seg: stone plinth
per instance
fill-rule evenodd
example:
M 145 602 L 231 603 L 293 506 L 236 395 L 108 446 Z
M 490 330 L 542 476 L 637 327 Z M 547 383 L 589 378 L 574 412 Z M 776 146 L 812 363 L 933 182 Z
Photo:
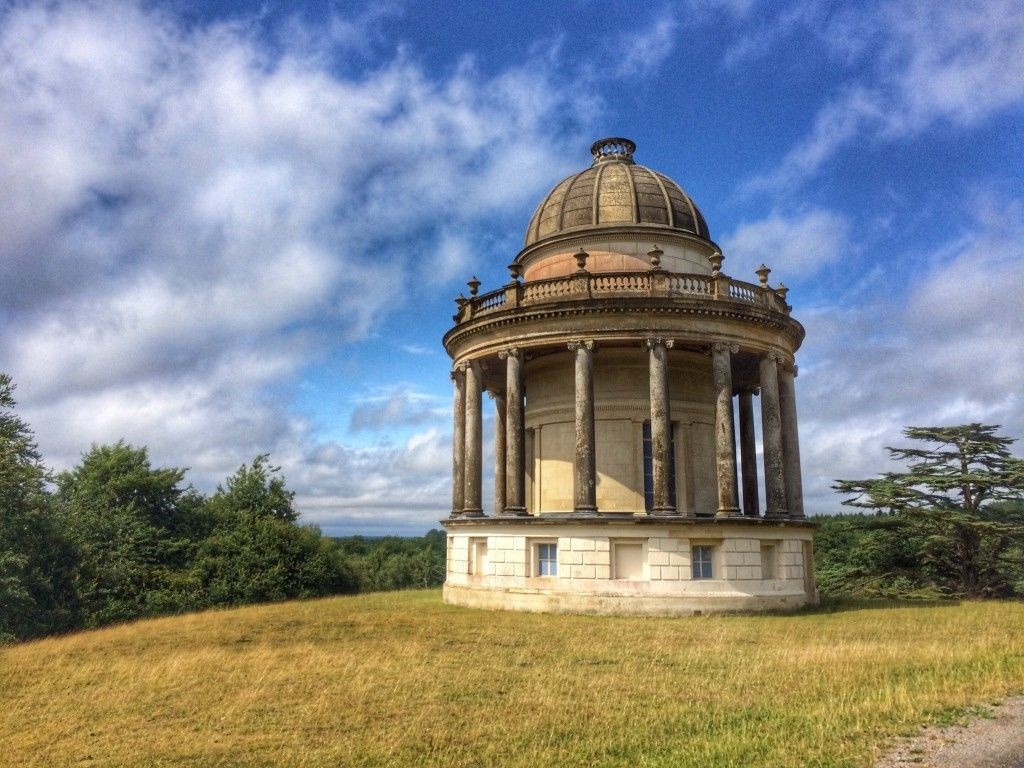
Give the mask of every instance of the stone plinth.
M 789 609 L 816 602 L 811 550 L 814 525 L 807 522 L 709 518 L 687 519 L 651 516 L 639 519 L 606 515 L 600 518 L 566 515 L 531 518 L 455 519 L 443 521 L 448 533 L 448 575 L 444 590 L 445 602 L 468 607 L 530 611 L 636 615 L 641 614 L 673 615 Z M 709 563 L 704 570 L 695 566 L 695 560 Z

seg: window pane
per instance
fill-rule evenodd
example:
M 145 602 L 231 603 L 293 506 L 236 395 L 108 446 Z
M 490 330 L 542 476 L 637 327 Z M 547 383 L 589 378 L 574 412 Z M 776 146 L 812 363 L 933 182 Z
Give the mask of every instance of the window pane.
M 557 575 L 557 544 L 537 544 L 537 571 L 538 575 L 547 576 L 552 576 Z
M 693 579 L 708 579 L 713 578 L 712 567 L 713 548 L 709 546 L 702 545 L 691 548 L 692 574 Z
M 651 511 L 653 507 L 653 458 L 651 421 L 644 421 L 643 426 L 643 460 L 645 511 Z M 670 506 L 676 506 L 675 445 L 674 441 L 675 433 L 674 425 L 670 424 L 669 429 L 669 448 L 667 460 L 669 501 Z

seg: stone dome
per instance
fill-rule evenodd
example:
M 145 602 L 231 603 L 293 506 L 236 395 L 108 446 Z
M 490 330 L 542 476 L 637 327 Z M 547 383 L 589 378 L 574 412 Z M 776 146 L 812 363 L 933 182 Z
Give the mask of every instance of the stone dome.
M 607 138 L 595 142 L 590 149 L 594 159 L 590 167 L 565 179 L 556 185 L 537 208 L 530 222 L 525 239 L 526 247 L 555 236 L 582 230 L 628 226 L 666 228 L 694 234 L 706 239 L 711 239 L 706 221 L 693 201 L 678 184 L 666 176 L 636 163 L 633 158 L 636 146 L 631 140 L 620 138 Z

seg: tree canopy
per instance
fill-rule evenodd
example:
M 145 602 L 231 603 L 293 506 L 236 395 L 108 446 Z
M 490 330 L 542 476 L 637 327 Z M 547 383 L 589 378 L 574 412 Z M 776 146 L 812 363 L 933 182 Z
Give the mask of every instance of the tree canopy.
M 919 588 L 927 587 L 939 593 L 974 597 L 1012 594 L 1021 569 L 1024 545 L 1024 461 L 1009 452 L 1014 439 L 997 434 L 1000 426 L 974 423 L 945 427 L 907 427 L 902 434 L 924 446 L 886 447 L 892 459 L 906 464 L 906 471 L 892 471 L 868 480 L 837 480 L 833 489 L 849 496 L 842 504 L 885 512 L 890 517 L 866 526 L 867 534 L 858 541 L 858 556 L 862 561 L 870 553 L 874 560 L 871 568 L 851 569 L 863 576 L 874 570 L 879 578 L 907 578 L 911 573 Z

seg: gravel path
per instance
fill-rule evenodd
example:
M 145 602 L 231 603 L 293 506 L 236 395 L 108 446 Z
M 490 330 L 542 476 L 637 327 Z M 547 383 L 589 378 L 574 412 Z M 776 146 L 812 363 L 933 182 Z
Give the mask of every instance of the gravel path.
M 919 736 L 900 740 L 893 750 L 876 763 L 875 768 L 1024 768 L 1024 696 L 1005 702 L 991 711 L 992 717 L 974 719 L 965 726 L 952 726 L 944 728 L 925 728 Z

